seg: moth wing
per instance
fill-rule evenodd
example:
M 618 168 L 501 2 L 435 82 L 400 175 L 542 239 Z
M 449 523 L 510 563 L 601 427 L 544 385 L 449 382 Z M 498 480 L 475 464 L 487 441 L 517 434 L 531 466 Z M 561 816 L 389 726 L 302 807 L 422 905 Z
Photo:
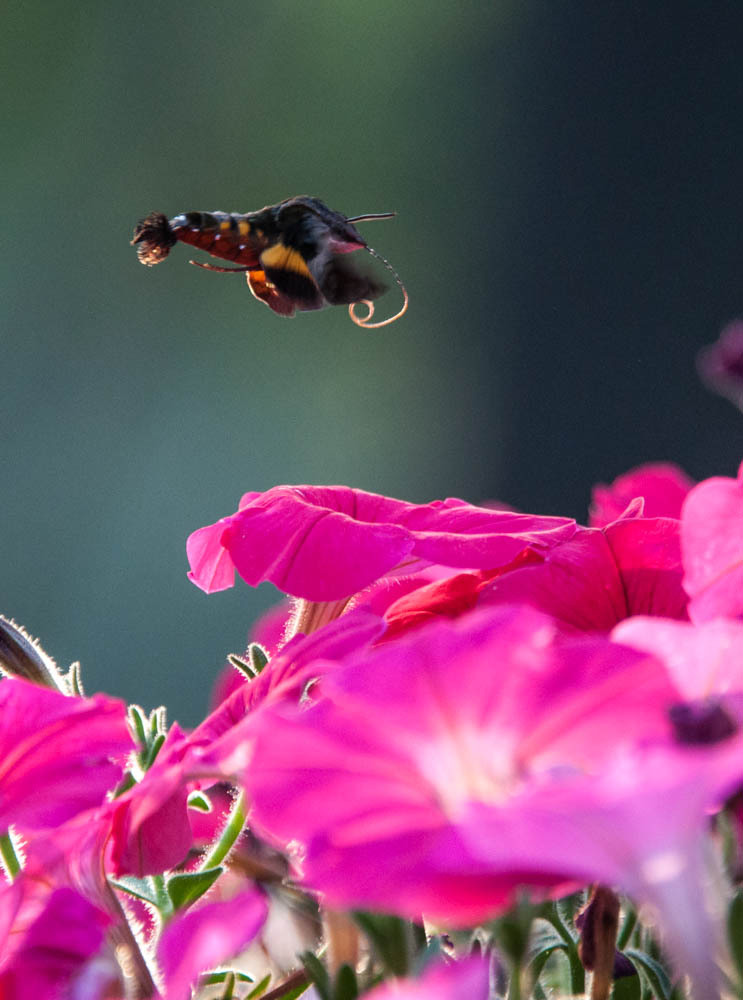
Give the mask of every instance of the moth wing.
M 246 273 L 247 282 L 252 294 L 267 305 L 277 314 L 288 317 L 294 316 L 296 307 L 293 300 L 279 291 L 273 283 L 268 281 L 265 272 L 261 270 L 251 270 Z
M 298 309 L 303 311 L 321 309 L 326 303 L 305 259 L 299 251 L 287 246 L 281 242 L 277 242 L 263 250 L 259 258 L 267 282 L 273 285 L 280 296 L 288 300 Z
M 337 305 L 375 299 L 385 291 L 387 286 L 366 273 L 357 261 L 350 259 L 350 253 L 332 253 L 332 245 L 325 248 L 309 262 L 309 269 L 323 296 L 330 304 Z

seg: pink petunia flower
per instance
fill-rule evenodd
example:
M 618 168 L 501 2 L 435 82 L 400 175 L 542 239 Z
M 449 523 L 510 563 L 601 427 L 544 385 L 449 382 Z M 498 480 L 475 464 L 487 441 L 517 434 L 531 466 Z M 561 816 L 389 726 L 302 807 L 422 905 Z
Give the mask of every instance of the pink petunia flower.
M 256 935 L 265 921 L 268 912 L 265 896 L 252 886 L 230 900 L 204 903 L 175 918 L 164 929 L 158 947 L 158 958 L 161 965 L 165 985 L 164 1000 L 186 1000 L 191 994 L 190 988 L 202 973 L 237 955 Z
M 233 780 L 244 766 L 249 744 L 241 724 L 257 706 L 273 699 L 292 698 L 298 702 L 304 685 L 314 674 L 313 664 L 318 660 L 328 664 L 370 644 L 384 628 L 382 619 L 363 611 L 350 612 L 309 636 L 296 635 L 275 655 L 257 678 L 243 681 L 192 733 L 186 735 L 174 723 L 155 762 L 140 782 L 111 803 L 110 865 L 114 875 L 131 874 L 141 876 L 160 873 L 181 864 L 194 842 L 193 813 L 187 807 L 187 797 L 192 788 L 222 780 Z
M 449 924 L 476 924 L 510 903 L 517 886 L 531 886 L 540 893 L 561 892 L 593 880 L 616 885 L 657 909 L 677 964 L 703 986 L 694 996 L 713 997 L 715 931 L 701 904 L 707 811 L 743 778 L 742 740 L 736 736 L 720 748 L 681 747 L 674 741 L 667 714 L 680 697 L 662 665 L 653 658 L 597 636 L 567 639 L 547 617 L 526 608 L 501 607 L 475 613 L 454 623 L 434 623 L 408 637 L 354 657 L 322 679 L 321 696 L 309 709 L 273 707 L 254 717 L 255 753 L 245 776 L 258 828 L 284 845 L 297 839 L 304 849 L 300 862 L 306 884 L 323 893 L 330 905 L 371 907 L 413 917 L 422 914 Z
M 664 663 L 683 697 L 688 700 L 720 699 L 743 691 L 743 622 L 720 619 L 695 625 L 684 622 L 640 616 L 623 621 L 611 632 L 614 640 L 652 654 Z
M 126 722 L 126 708 L 122 702 L 100 695 L 86 699 L 68 697 L 18 679 L 4 679 L 0 685 L 0 833 L 13 824 L 24 831 L 57 826 L 76 814 L 99 804 L 121 776 L 123 760 L 134 747 Z
M 101 949 L 110 918 L 71 888 L 59 888 L 50 892 L 22 879 L 0 891 L 0 994 L 4 1000 L 26 1000 L 30 997 L 42 997 L 46 1000 L 98 1000 L 112 995 L 111 989 L 123 990 L 117 965 L 112 956 Z
M 743 321 L 736 320 L 724 327 L 718 339 L 715 343 L 704 348 L 697 357 L 697 368 L 700 376 L 707 387 L 727 399 L 739 408 L 743 408 Z
M 597 484 L 592 491 L 589 524 L 593 527 L 604 527 L 619 518 L 634 499 L 643 499 L 643 516 L 647 518 L 658 517 L 679 518 L 683 501 L 695 482 L 679 467 L 671 463 L 658 462 L 641 465 L 616 478 L 610 485 Z
M 685 619 L 687 598 L 681 584 L 682 573 L 678 521 L 673 519 L 625 517 L 601 529 L 578 528 L 573 537 L 541 553 L 527 548 L 510 564 L 498 570 L 460 574 L 423 586 L 401 597 L 384 611 L 388 626 L 385 641 L 437 617 L 456 617 L 477 606 L 505 603 L 524 603 L 547 613 L 571 630 L 607 632 L 629 615 L 650 614 Z
M 241 499 L 238 512 L 190 535 L 186 550 L 191 567 L 189 578 L 208 593 L 233 586 L 235 570 L 251 586 L 268 580 L 288 594 L 316 602 L 340 600 L 356 594 L 382 576 L 405 567 L 409 573 L 430 563 L 457 568 L 489 568 L 506 564 L 527 546 L 542 550 L 573 534 L 575 522 L 564 518 L 535 516 L 476 507 L 455 498 L 418 505 L 344 487 L 278 486 L 262 494 L 248 493 Z
M 684 570 L 683 585 L 690 597 L 689 614 L 693 621 L 700 622 L 719 617 L 737 618 L 743 616 L 743 464 L 737 478 L 715 477 L 702 481 L 691 491 L 683 505 L 681 523 L 681 541 Z
M 140 950 L 140 941 L 135 937 L 117 896 L 106 874 L 106 846 L 110 834 L 112 803 L 108 802 L 98 809 L 80 813 L 57 828 L 41 831 L 28 838 L 24 848 L 25 862 L 21 879 L 25 885 L 42 886 L 48 893 L 49 887 L 71 889 L 108 917 L 107 940 L 111 949 L 118 954 L 126 956 L 127 975 L 130 980 L 132 992 L 139 996 L 154 996 L 155 989 L 150 970 Z M 142 913 L 143 918 L 151 923 L 152 914 Z M 80 1000 L 87 1000 L 88 994 L 83 992 Z
M 512 843 L 507 824 L 526 801 L 534 805 L 555 776 L 593 774 L 600 760 L 615 751 L 615 741 L 659 737 L 668 731 L 664 712 L 678 697 L 664 670 L 653 659 L 600 638 L 561 639 L 550 619 L 526 608 L 497 608 L 471 615 L 454 624 L 438 623 L 349 661 L 322 679 L 323 697 L 308 710 L 284 706 L 258 713 L 253 720 L 256 753 L 245 775 L 257 822 L 282 843 L 296 838 L 307 845 L 306 876 L 336 904 L 370 905 L 412 915 L 420 911 L 455 922 L 475 922 L 509 901 L 514 887 L 523 880 L 525 867 L 499 864 L 484 872 L 482 858 L 473 858 L 465 847 L 477 815 L 492 808 L 502 827 L 500 846 Z M 553 885 L 556 876 L 542 852 L 535 854 L 536 884 Z M 377 863 L 346 868 L 345 857 L 349 851 L 377 857 Z

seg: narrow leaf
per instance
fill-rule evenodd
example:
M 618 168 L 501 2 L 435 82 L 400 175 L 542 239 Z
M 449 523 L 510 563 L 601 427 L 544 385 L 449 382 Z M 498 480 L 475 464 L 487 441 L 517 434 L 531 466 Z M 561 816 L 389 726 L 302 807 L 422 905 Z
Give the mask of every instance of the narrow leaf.
M 330 977 L 325 967 L 315 954 L 310 951 L 304 951 L 300 957 L 307 974 L 314 985 L 322 1000 L 333 1000 Z
M 156 907 L 158 906 L 158 902 L 156 893 L 149 879 L 142 879 L 132 876 L 124 876 L 116 880 L 110 879 L 111 883 L 115 888 Z
M 129 718 L 134 728 L 136 739 L 141 749 L 143 750 L 148 746 L 148 741 L 145 729 L 145 718 L 143 710 L 137 704 L 129 704 Z
M 211 972 L 203 974 L 199 980 L 201 986 L 217 985 L 222 983 L 226 980 L 228 976 L 233 976 L 236 981 L 250 983 L 254 981 L 252 976 L 246 973 L 236 969 L 218 969 Z M 270 975 L 265 978 L 270 980 Z
M 176 874 L 169 879 L 167 885 L 167 892 L 175 911 L 191 904 L 201 897 L 214 883 L 222 872 L 223 868 L 220 866 L 195 872 Z
M 188 807 L 204 813 L 210 813 L 212 810 L 212 805 L 210 799 L 202 792 L 197 790 L 190 793 L 187 800 Z
M 626 949 L 624 953 L 634 964 L 643 980 L 650 988 L 654 996 L 661 1000 L 670 1000 L 672 989 L 671 981 L 661 963 L 645 952 L 635 949 Z
M 728 911 L 727 920 L 728 935 L 731 955 L 739 977 L 743 980 L 743 890 L 739 890 L 733 898 Z
M 334 1000 L 356 1000 L 359 994 L 359 990 L 355 972 L 348 964 L 344 963 L 340 967 L 337 973 L 334 991 Z
M 247 995 L 246 1000 L 255 1000 L 261 996 L 267 989 L 271 981 L 271 973 L 268 973 L 263 977 Z
M 256 676 L 261 673 L 269 661 L 268 655 L 264 648 L 257 643 L 251 643 L 248 648 L 248 652 L 251 666 Z

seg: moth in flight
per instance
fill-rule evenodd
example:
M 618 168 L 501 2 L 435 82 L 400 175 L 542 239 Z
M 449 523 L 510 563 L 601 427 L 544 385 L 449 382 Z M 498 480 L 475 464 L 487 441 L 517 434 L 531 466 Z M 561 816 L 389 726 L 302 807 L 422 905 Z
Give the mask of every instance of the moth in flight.
M 251 293 L 280 315 L 291 317 L 297 311 L 317 310 L 329 305 L 348 304 L 350 317 L 357 325 L 367 328 L 382 327 L 398 319 L 407 309 L 408 295 L 398 275 L 387 261 L 373 250 L 355 227 L 354 223 L 394 217 L 394 213 L 368 214 L 349 218 L 330 209 L 318 199 L 299 195 L 252 213 L 190 212 L 168 219 L 164 214 L 153 212 L 137 224 L 132 241 L 143 264 L 151 266 L 163 261 L 177 241 L 196 247 L 215 257 L 234 262 L 234 267 L 222 267 L 192 260 L 190 264 L 221 273 L 245 273 Z M 387 287 L 367 274 L 349 254 L 362 248 L 381 261 L 393 275 L 403 294 L 403 305 L 396 315 L 378 322 L 370 322 L 374 312 L 373 302 Z M 368 315 L 360 317 L 353 308 L 360 302 L 368 306 Z

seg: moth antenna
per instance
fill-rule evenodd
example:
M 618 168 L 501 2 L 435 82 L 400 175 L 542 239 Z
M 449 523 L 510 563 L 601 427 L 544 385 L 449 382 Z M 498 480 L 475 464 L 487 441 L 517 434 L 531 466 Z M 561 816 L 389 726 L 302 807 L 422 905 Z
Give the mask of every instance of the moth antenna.
M 153 212 L 139 222 L 135 228 L 131 245 L 139 244 L 137 251 L 140 262 L 148 266 L 153 266 L 166 258 L 177 239 L 170 226 L 168 219 L 163 213 Z
M 346 221 L 353 223 L 357 222 L 387 219 L 396 217 L 396 213 L 394 212 L 386 213 L 366 214 L 348 218 Z
M 359 301 L 368 307 L 367 317 L 360 317 L 354 312 L 355 307 L 360 302 L 352 303 L 348 306 L 350 318 L 356 325 L 365 329 L 375 329 L 383 327 L 392 323 L 399 319 L 407 310 L 409 302 L 409 297 L 405 287 L 397 272 L 387 260 L 373 249 L 367 246 L 366 250 L 377 259 L 391 272 L 403 295 L 403 305 L 397 313 L 387 319 L 373 323 L 371 321 L 375 311 L 374 303 L 366 298 Z
M 211 271 L 221 273 L 243 273 L 252 269 L 250 266 L 227 267 L 212 265 L 212 264 L 191 259 L 189 260 L 189 264 Z

